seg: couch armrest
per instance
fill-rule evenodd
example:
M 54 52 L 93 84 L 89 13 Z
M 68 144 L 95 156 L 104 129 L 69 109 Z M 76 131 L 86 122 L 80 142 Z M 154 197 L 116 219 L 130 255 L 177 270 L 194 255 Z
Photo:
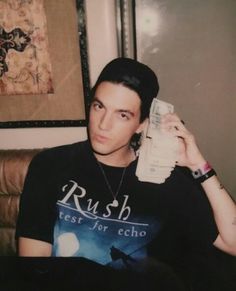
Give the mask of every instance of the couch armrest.
M 32 159 L 38 152 L 42 151 L 42 149 L 18 149 L 14 150 L 0 150 L 0 256 L 2 255 L 7 256 L 16 254 L 15 238 L 14 240 L 16 222 L 18 214 L 20 194 L 21 194 L 23 187 L 25 178 L 27 173 L 28 167 Z

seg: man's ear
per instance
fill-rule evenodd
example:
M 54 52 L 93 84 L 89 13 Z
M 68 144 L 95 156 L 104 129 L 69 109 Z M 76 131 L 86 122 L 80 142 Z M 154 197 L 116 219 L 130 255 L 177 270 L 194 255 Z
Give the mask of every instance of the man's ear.
M 147 117 L 143 122 L 142 121 L 136 131 L 137 134 L 141 133 L 143 130 L 144 132 L 144 130 L 148 125 L 149 120 Z

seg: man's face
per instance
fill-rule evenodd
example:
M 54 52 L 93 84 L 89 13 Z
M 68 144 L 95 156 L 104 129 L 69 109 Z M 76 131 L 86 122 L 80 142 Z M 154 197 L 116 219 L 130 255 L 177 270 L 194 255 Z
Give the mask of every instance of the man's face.
M 90 108 L 89 123 L 89 136 L 92 147 L 95 153 L 102 155 L 110 155 L 128 152 L 130 140 L 135 132 L 140 132 L 142 127 L 140 123 L 140 112 L 141 100 L 136 92 L 120 84 L 116 84 L 109 82 L 102 82 L 97 88 Z

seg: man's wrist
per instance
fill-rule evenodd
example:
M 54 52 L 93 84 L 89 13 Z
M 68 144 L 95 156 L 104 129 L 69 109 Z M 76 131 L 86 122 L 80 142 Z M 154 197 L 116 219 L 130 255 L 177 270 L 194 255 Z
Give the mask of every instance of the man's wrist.
M 196 168 L 192 171 L 192 175 L 195 180 L 200 183 L 202 183 L 206 180 L 215 175 L 216 175 L 216 173 L 212 167 L 208 162 L 203 163 L 205 164 L 201 164 L 201 166 L 198 166 L 200 167 L 196 169 Z
M 193 172 L 199 170 L 197 169 L 202 169 L 204 173 L 205 170 L 206 172 L 205 168 L 210 164 L 204 159 L 201 160 L 194 164 L 190 166 L 189 165 L 189 169 Z
M 198 166 L 193 167 L 192 171 L 191 169 L 193 177 L 196 178 L 197 178 L 205 174 L 211 170 L 212 169 L 211 165 L 207 162 L 203 162 L 205 163 L 202 163 Z

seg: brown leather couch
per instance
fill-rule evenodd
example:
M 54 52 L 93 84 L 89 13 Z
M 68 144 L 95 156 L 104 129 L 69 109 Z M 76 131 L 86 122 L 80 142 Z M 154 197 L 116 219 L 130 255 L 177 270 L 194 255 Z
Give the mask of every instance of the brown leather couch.
M 29 164 L 34 155 L 38 153 L 42 149 L 19 149 L 15 150 L 0 150 L 0 256 L 16 256 L 15 229 L 19 206 L 19 201 L 20 195 L 22 191 L 25 178 Z

